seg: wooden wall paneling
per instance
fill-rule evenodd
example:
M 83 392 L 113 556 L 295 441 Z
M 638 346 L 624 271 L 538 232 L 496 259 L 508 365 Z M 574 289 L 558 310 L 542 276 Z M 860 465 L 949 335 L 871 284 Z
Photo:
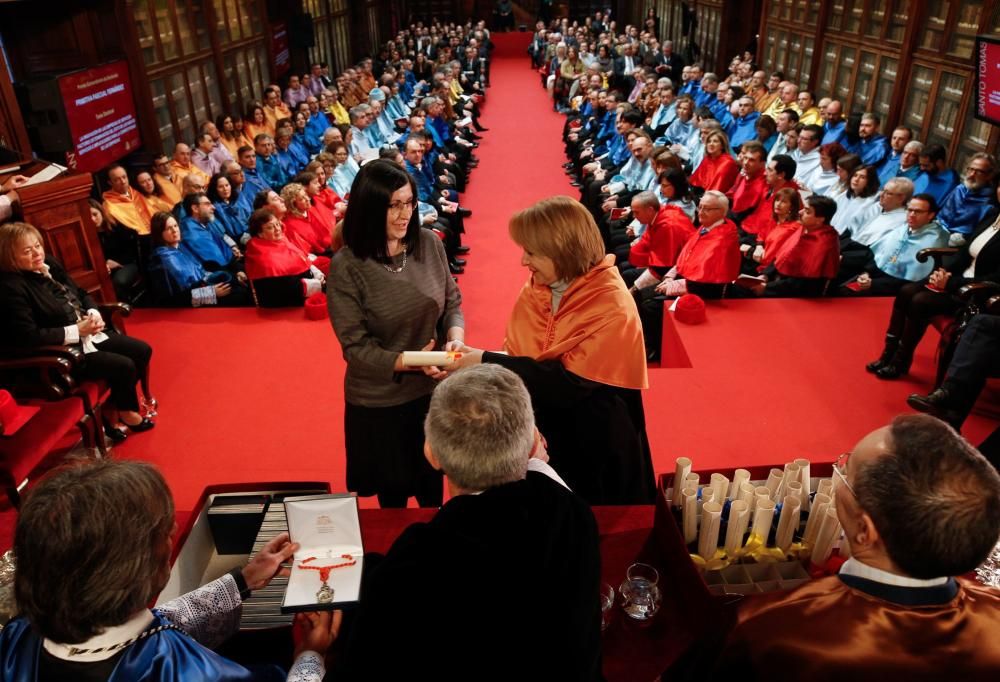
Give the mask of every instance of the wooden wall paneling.
M 135 0 L 117 1 L 115 16 L 119 33 L 123 37 L 122 46 L 128 65 L 141 140 L 146 149 L 154 150 L 162 147 L 162 139 L 160 135 L 149 82 L 146 73 L 145 63 L 140 45 L 133 12 Z
M 9 76 L 8 66 L 3 51 L 0 51 L 0 145 L 10 148 L 20 153 L 26 158 L 30 156 L 31 146 L 21 112 L 18 106 L 12 83 Z
M 105 259 L 97 234 L 97 230 L 90 217 L 88 200 L 90 196 L 93 180 L 89 173 L 72 173 L 47 182 L 20 189 L 18 193 L 25 221 L 37 227 L 42 234 L 46 251 L 60 261 L 76 282 L 99 300 L 109 302 L 116 300 L 113 286 L 106 268 Z

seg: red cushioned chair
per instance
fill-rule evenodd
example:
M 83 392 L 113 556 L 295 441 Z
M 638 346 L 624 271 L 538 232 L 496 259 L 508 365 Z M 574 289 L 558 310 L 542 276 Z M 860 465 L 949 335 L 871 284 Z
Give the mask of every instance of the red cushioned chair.
M 38 401 L 35 405 L 37 412 L 12 432 L 8 433 L 5 424 L 0 423 L 0 481 L 12 505 L 16 508 L 20 505 L 19 489 L 28 476 L 64 439 L 74 428 L 79 428 L 84 444 L 91 449 L 102 439 L 93 428 L 98 426 L 85 415 L 82 401 L 72 396 L 61 400 L 49 401 Z M 34 361 L 42 364 L 50 362 L 51 358 L 41 358 Z

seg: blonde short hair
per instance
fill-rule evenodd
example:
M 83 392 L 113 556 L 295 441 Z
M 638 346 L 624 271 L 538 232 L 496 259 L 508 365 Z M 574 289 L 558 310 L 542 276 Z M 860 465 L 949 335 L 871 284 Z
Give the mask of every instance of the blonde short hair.
M 540 201 L 532 206 L 513 215 L 509 223 L 509 233 L 514 242 L 529 252 L 549 258 L 554 262 L 556 273 L 560 279 L 569 280 L 581 276 L 602 260 L 605 254 L 603 239 L 591 214 L 581 203 L 567 196 L 554 196 Z
M 31 225 L 23 222 L 10 222 L 0 226 L 0 270 L 10 272 L 17 272 L 21 269 L 17 266 L 16 255 L 18 244 L 23 237 L 34 236 L 40 243 L 44 243 L 41 234 L 38 229 Z
M 295 216 L 301 216 L 300 211 L 294 207 L 294 200 L 300 193 L 308 195 L 304 186 L 299 183 L 291 182 L 284 186 L 280 193 L 281 199 L 285 202 L 288 212 Z

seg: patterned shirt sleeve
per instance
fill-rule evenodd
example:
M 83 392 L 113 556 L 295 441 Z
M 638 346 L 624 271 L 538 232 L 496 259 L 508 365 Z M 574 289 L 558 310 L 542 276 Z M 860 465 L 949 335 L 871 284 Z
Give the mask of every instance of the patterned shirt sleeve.
M 220 578 L 177 598 L 158 606 L 156 610 L 201 644 L 209 648 L 217 647 L 238 630 L 242 608 L 242 602 L 236 581 L 231 575 L 227 574 Z
M 325 666 L 323 657 L 315 651 L 306 651 L 298 656 L 287 676 L 287 682 L 322 682 L 325 672 Z

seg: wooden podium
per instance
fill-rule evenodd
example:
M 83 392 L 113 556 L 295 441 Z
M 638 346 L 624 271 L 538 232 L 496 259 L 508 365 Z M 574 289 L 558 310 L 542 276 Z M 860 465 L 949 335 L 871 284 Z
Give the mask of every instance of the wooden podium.
M 91 196 L 93 181 L 91 174 L 71 171 L 45 182 L 17 189 L 24 221 L 39 229 L 43 236 L 45 251 L 59 261 L 78 284 L 89 292 L 98 302 L 109 303 L 116 301 L 115 291 L 106 267 L 106 263 L 95 225 L 91 220 L 88 200 Z M 45 165 L 38 162 L 20 172 L 30 176 Z

